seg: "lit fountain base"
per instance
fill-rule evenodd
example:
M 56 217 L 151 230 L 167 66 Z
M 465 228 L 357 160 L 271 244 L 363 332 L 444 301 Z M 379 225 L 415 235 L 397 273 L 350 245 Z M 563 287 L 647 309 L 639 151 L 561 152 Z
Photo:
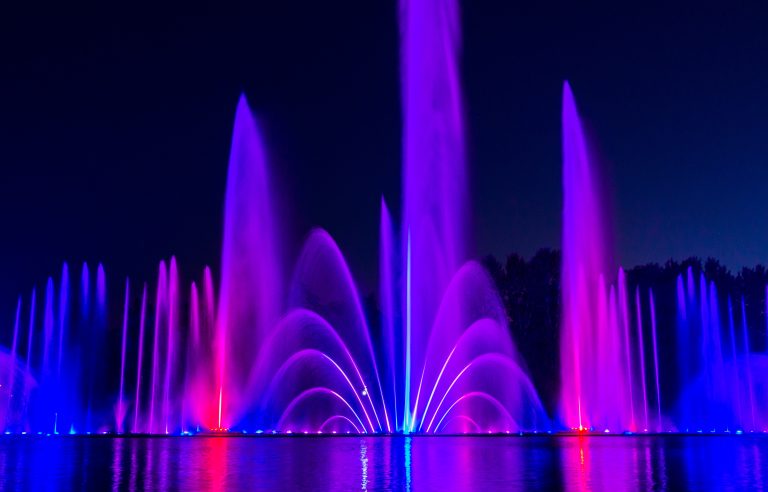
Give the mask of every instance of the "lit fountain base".
M 662 431 L 620 432 L 588 430 L 548 431 L 512 432 L 508 431 L 502 432 L 472 433 L 424 434 L 383 433 L 367 434 L 352 432 L 314 432 L 304 431 L 300 432 L 265 430 L 247 431 L 243 430 L 237 431 L 227 429 L 163 434 L 106 432 L 96 433 L 73 433 L 59 434 L 36 432 L 4 432 L 0 437 L 8 439 L 19 438 L 39 438 L 43 437 L 58 438 L 173 438 L 190 437 L 209 438 L 213 437 L 234 438 L 317 438 L 339 437 L 398 438 L 485 437 L 539 438 L 546 437 L 556 438 L 563 437 L 666 437 L 715 436 L 768 435 L 768 429 L 759 431 L 729 430 Z

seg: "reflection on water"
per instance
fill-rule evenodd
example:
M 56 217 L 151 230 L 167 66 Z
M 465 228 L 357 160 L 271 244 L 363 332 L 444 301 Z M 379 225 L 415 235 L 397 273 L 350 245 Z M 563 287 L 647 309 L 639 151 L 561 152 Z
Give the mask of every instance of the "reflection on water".
M 410 492 L 411 488 L 411 461 L 412 437 L 406 437 L 404 443 L 404 458 L 403 460 L 405 472 L 405 489 Z
M 364 440 L 361 440 L 360 445 L 360 458 L 362 474 L 361 487 L 362 490 L 368 490 L 368 468 L 367 447 Z
M 687 490 L 764 489 L 768 437 L 748 436 L 582 437 L 343 437 L 239 438 L 211 437 L 162 438 L 0 437 L 0 489 L 68 490 L 73 489 L 117 490 L 339 490 L 484 490 L 493 489 L 516 490 Z

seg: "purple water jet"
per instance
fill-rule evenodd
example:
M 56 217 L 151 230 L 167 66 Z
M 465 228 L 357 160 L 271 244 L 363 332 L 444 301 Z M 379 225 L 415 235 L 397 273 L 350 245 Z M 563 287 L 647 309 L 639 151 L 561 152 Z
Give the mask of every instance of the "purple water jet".
M 140 314 L 140 323 L 139 327 L 137 361 L 136 382 L 134 410 L 134 418 L 132 430 L 135 433 L 139 432 L 139 414 L 141 407 L 141 390 L 142 372 L 144 353 L 144 347 L 145 331 L 147 311 L 147 300 L 148 290 L 145 282 L 142 292 L 142 296 Z
M 0 393 L 4 402 L 4 410 L 0 417 L 0 427 L 3 431 L 8 430 L 13 419 L 14 403 L 14 392 L 16 391 L 17 379 L 19 373 L 18 368 L 17 354 L 22 302 L 21 297 L 18 297 L 14 324 L 13 327 L 13 335 L 10 353 L 9 357 L 0 365 L 5 371 L 2 387 L 0 389 Z
M 648 407 L 647 386 L 646 377 L 644 339 L 642 317 L 642 306 L 640 298 L 639 286 L 635 291 L 636 318 L 637 336 L 638 343 L 637 344 L 639 353 L 638 358 L 640 362 L 640 371 L 643 399 L 644 429 L 646 432 L 649 428 Z
M 160 261 L 157 285 L 156 291 L 155 314 L 153 336 L 154 341 L 153 344 L 151 370 L 151 387 L 149 401 L 149 415 L 147 432 L 154 433 L 158 432 L 155 422 L 155 415 L 156 401 L 161 368 L 161 336 L 163 328 L 163 314 L 167 304 L 167 270 L 165 262 Z
M 654 368 L 654 374 L 656 394 L 657 414 L 657 432 L 661 432 L 662 419 L 661 406 L 661 393 L 660 388 L 659 365 L 657 333 L 656 311 L 653 291 L 649 290 L 649 301 L 651 317 L 651 326 Z
M 31 374 L 34 335 L 35 321 L 36 295 L 36 289 L 33 287 L 31 295 L 27 343 L 26 350 L 27 351 L 26 360 L 25 372 L 27 375 Z M 30 393 L 32 386 L 32 382 L 29 377 L 24 377 L 22 400 L 24 406 L 23 411 L 25 422 L 23 428 L 27 429 L 29 426 L 29 410 L 28 405 Z
M 453 275 L 466 259 L 466 240 L 468 209 L 466 182 L 464 128 L 459 73 L 460 30 L 458 6 L 455 0 L 403 0 L 401 4 L 401 49 L 403 124 L 403 168 L 404 212 L 402 224 L 402 258 L 410 263 L 405 287 L 399 290 L 409 297 L 401 304 L 411 310 L 404 318 L 412 328 L 404 349 L 412 354 L 405 368 L 405 384 L 403 428 L 408 432 L 416 423 L 412 416 L 421 373 L 429 361 L 426 348 L 432 324 L 443 295 Z
M 116 406 L 115 417 L 117 433 L 124 433 L 124 420 L 127 410 L 124 399 L 125 391 L 125 377 L 126 355 L 128 332 L 129 309 L 130 293 L 130 284 L 129 279 L 126 279 L 125 288 L 125 295 L 123 311 L 122 331 L 121 342 L 120 373 L 119 394 Z
M 166 295 L 167 320 L 166 329 L 167 334 L 166 343 L 163 391 L 163 401 L 162 405 L 163 425 L 164 431 L 167 435 L 170 429 L 169 425 L 172 412 L 173 395 L 172 395 L 175 370 L 175 361 L 176 353 L 175 349 L 178 326 L 178 318 L 179 288 L 178 269 L 175 257 L 171 257 L 168 279 L 168 291 Z
M 255 353 L 270 329 L 279 318 L 282 293 L 278 242 L 265 152 L 258 126 L 245 98 L 241 96 L 236 112 L 231 146 L 224 216 L 224 235 L 222 251 L 221 278 L 217 311 L 217 338 L 218 394 L 220 410 L 216 427 L 227 428 L 244 416 L 248 411 L 253 398 L 251 394 Z

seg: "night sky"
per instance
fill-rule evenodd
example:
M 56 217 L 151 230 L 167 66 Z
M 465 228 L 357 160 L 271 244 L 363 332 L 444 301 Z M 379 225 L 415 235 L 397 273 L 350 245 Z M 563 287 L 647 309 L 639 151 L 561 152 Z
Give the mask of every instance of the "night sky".
M 234 110 L 239 94 L 244 91 L 264 127 L 284 213 L 281 225 L 290 239 L 290 255 L 311 226 L 324 226 L 338 241 L 365 290 L 373 289 L 376 267 L 379 202 L 382 193 L 398 215 L 400 196 L 400 119 L 397 2 L 393 0 L 339 1 L 328 2 L 252 1 L 247 7 L 218 4 L 202 11 L 184 6 L 97 6 L 45 8 L 38 5 L 0 15 L 0 313 L 4 321 L 15 296 L 59 272 L 61 262 L 104 261 L 109 274 L 150 280 L 160 259 L 176 254 L 183 272 L 194 276 L 204 264 L 218 264 L 225 177 Z M 768 169 L 768 15 L 756 6 L 739 10 L 723 2 L 718 8 L 697 3 L 627 8 L 620 2 L 598 4 L 471 0 L 462 3 L 464 38 L 463 72 L 469 142 L 475 255 L 533 254 L 539 247 L 559 247 L 561 196 L 560 147 L 560 93 L 563 80 L 568 78 L 609 172 L 617 257 L 626 266 L 694 255 L 716 257 L 733 269 L 768 261 L 768 208 L 764 203 Z

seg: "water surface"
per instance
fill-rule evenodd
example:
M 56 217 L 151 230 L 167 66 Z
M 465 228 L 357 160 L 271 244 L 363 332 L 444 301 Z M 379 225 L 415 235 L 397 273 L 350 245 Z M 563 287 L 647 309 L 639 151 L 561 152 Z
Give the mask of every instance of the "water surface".
M 151 438 L 3 436 L 0 440 L 0 490 L 158 490 L 489 490 L 493 489 L 514 490 L 762 490 L 766 485 L 768 438 L 761 436 L 703 436 L 461 437 L 183 437 Z

